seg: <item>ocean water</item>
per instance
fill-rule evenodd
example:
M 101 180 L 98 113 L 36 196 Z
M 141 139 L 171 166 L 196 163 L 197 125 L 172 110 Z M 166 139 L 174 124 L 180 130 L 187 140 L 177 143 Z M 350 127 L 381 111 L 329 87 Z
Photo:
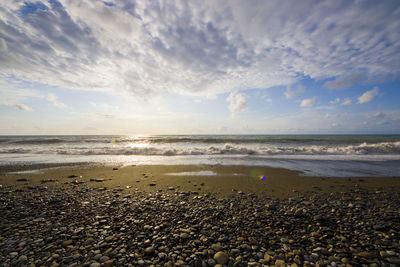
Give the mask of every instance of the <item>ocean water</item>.
M 345 177 L 380 176 L 387 177 L 400 176 L 400 135 L 191 135 L 147 136 L 108 136 L 104 135 L 88 136 L 75 135 L 77 136 L 0 136 L 0 165 L 18 164 L 61 163 L 70 163 L 93 162 L 126 165 L 151 164 L 212 164 L 280 167 L 301 171 L 306 175 L 334 177 Z

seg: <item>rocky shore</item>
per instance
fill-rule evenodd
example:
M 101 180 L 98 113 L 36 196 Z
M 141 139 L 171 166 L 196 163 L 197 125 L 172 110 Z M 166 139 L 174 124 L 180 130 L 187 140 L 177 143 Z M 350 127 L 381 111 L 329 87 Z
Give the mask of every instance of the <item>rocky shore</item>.
M 211 194 L 172 190 L 154 193 L 131 192 L 122 188 L 94 188 L 83 184 L 71 182 L 63 187 L 47 187 L 47 180 L 42 185 L 4 186 L 0 187 L 0 266 L 7 266 L 217 266 L 357 266 L 400 266 L 400 193 L 367 190 L 357 187 L 346 192 L 320 193 L 283 199 L 236 192 L 230 197 L 218 198 Z

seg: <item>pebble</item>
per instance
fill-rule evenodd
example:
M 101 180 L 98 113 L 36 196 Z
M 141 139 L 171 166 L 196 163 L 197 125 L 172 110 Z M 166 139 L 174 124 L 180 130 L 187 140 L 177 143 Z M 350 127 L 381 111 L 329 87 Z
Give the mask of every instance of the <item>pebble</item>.
M 229 258 L 227 254 L 223 252 L 220 251 L 216 253 L 213 258 L 217 263 L 222 264 L 226 264 L 229 260 Z
M 71 245 L 73 241 L 71 240 L 65 240 L 67 241 L 63 241 L 62 245 L 65 247 Z
M 27 262 L 28 261 L 28 257 L 25 255 L 21 255 L 18 259 L 18 263 L 23 264 Z
M 9 190 L 0 190 L 0 213 L 2 217 L 0 225 L 0 266 L 24 265 L 47 266 L 175 266 L 260 266 L 264 265 L 293 266 L 393 266 L 400 265 L 399 219 L 400 193 L 367 191 L 359 187 L 343 192 L 299 194 L 296 198 L 278 199 L 247 194 L 235 194 L 224 198 L 209 194 L 194 195 L 191 191 L 159 192 L 129 192 L 129 199 L 114 188 L 100 192 L 90 187 L 90 183 L 80 184 L 69 183 L 61 188 L 51 187 L 42 192 L 37 185 L 28 190 L 25 184 L 16 185 Z M 349 202 L 354 206 L 349 209 Z
M 146 255 L 153 255 L 155 252 L 155 248 L 153 247 L 147 247 L 144 252 L 145 252 Z

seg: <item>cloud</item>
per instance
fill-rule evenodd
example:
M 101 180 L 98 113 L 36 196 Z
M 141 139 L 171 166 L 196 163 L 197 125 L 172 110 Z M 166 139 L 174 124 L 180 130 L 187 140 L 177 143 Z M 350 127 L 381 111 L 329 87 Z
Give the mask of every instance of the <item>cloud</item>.
M 314 98 L 307 99 L 303 99 L 301 102 L 300 106 L 303 107 L 310 107 L 314 105 L 316 100 L 316 97 L 312 97 Z
M 367 103 L 373 100 L 379 93 L 379 88 L 377 87 L 375 87 L 371 90 L 367 91 L 359 97 L 358 98 L 358 104 L 362 104 Z
M 368 80 L 399 75 L 400 55 L 398 51 L 400 21 L 395 10 L 399 8 L 398 1 L 316 1 L 310 0 L 298 2 L 294 9 L 292 1 L 254 1 L 251 5 L 242 1 L 206 1 L 196 0 L 184 2 L 174 1 L 138 1 L 132 4 L 127 1 L 116 1 L 110 4 L 99 1 L 80 1 L 70 0 L 31 2 L 5 0 L 0 9 L 0 71 L 8 77 L 15 77 L 22 80 L 66 88 L 85 90 L 114 91 L 140 97 L 149 97 L 172 92 L 182 94 L 207 96 L 249 89 L 291 85 L 309 76 L 313 80 L 336 79 L 325 84 L 328 89 L 347 87 L 358 81 L 360 73 Z
M 58 101 L 58 97 L 51 93 L 48 93 L 48 94 L 46 99 L 54 105 L 52 106 L 59 107 L 65 107 L 67 106 L 63 103 Z
M 329 102 L 331 104 L 338 104 L 340 102 L 340 98 L 336 98 L 336 99 Z
M 29 107 L 24 104 L 15 104 L 14 106 L 18 109 L 24 111 L 33 111 L 33 109 Z
M 229 104 L 229 109 L 232 113 L 236 113 L 241 112 L 247 110 L 247 102 L 246 98 L 244 94 L 236 93 L 238 92 L 233 92 L 228 96 L 226 100 Z
M 325 82 L 324 87 L 330 89 L 345 89 L 350 87 L 354 85 L 359 82 L 362 79 L 363 75 L 364 74 L 358 73 L 347 76 L 342 76 L 338 77 L 334 80 Z
M 351 105 L 352 103 L 352 99 L 350 98 L 347 98 L 343 99 L 343 101 L 341 105 Z
M 381 118 L 385 117 L 385 114 L 381 112 L 375 112 L 377 113 L 369 114 L 366 116 L 369 118 Z
M 298 86 L 297 90 L 295 90 L 290 86 L 288 86 L 286 91 L 284 93 L 285 97 L 289 99 L 290 99 L 299 94 L 304 92 L 305 90 L 305 88 L 303 86 L 299 85 Z

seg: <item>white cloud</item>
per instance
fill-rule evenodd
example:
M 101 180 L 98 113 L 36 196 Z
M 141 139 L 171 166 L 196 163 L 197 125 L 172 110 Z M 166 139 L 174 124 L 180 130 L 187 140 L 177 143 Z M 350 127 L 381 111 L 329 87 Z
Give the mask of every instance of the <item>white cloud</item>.
M 340 102 L 340 98 L 336 98 L 336 99 L 329 102 L 331 104 L 338 104 Z
M 51 93 L 48 93 L 48 94 L 46 99 L 54 105 L 52 106 L 59 107 L 65 107 L 67 106 L 63 103 L 58 101 L 58 97 Z
M 375 112 L 377 113 L 369 114 L 366 116 L 369 118 L 381 118 L 385 117 L 385 114 L 381 112 Z
M 27 81 L 82 90 L 110 90 L 142 97 L 147 97 L 170 92 L 203 96 L 234 92 L 240 90 L 294 84 L 305 77 L 320 80 L 331 78 L 336 79 L 325 84 L 327 88 L 347 87 L 359 81 L 358 74 L 368 79 L 398 75 L 400 57 L 398 50 L 400 21 L 395 11 L 399 4 L 395 1 L 307 1 L 296 3 L 296 9 L 291 1 L 256 1 L 251 4 L 241 1 L 144 1 L 129 4 L 125 1 L 116 1 L 114 6 L 108 6 L 102 1 L 83 1 L 65 0 L 44 2 L 36 11 L 25 7 L 26 2 L 5 0 L 1 8 L 0 71 L 10 77 L 16 77 Z
M 358 98 L 358 104 L 362 104 L 367 103 L 373 100 L 379 93 L 379 88 L 377 87 L 375 87 L 371 90 L 367 91 L 359 97 Z
M 228 96 L 226 100 L 229 104 L 229 109 L 232 113 L 236 113 L 241 112 L 247 110 L 247 102 L 246 97 L 242 94 L 235 92 L 233 92 Z
M 285 97 L 289 99 L 290 99 L 299 94 L 304 92 L 305 90 L 306 89 L 302 86 L 300 84 L 296 90 L 294 89 L 290 86 L 288 86 L 286 91 L 284 93 Z
M 334 80 L 325 82 L 324 87 L 330 89 L 344 89 L 348 88 L 357 83 L 363 78 L 363 74 L 360 73 L 356 73 L 348 76 L 342 76 L 338 77 Z
M 33 111 L 33 109 L 24 104 L 15 104 L 14 106 L 18 109 L 24 111 Z
M 310 107 L 314 105 L 316 101 L 316 97 L 312 97 L 314 98 L 307 99 L 303 99 L 301 102 L 300 106 L 303 107 Z
M 343 99 L 343 101 L 341 105 L 351 105 L 352 103 L 352 99 L 350 98 L 347 98 Z

